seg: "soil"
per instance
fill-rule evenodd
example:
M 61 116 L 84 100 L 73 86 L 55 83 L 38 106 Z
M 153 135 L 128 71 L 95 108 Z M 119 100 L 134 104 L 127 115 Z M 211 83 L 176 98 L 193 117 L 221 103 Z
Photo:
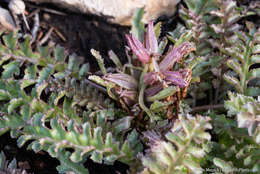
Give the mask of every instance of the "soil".
M 28 23 L 32 29 L 34 22 L 34 16 L 29 18 L 30 14 L 34 13 L 38 9 L 42 9 L 38 12 L 40 25 L 37 36 L 38 38 L 36 42 L 40 41 L 52 27 L 55 28 L 44 45 L 50 44 L 51 42 L 63 46 L 68 54 L 76 53 L 79 56 L 86 62 L 90 63 L 92 72 L 97 71 L 97 64 L 94 57 L 90 53 L 90 49 L 93 48 L 101 53 L 101 54 L 105 60 L 105 64 L 109 67 L 113 65 L 107 54 L 109 50 L 113 50 L 118 56 L 122 62 L 126 62 L 125 47 L 126 43 L 125 34 L 129 32 L 130 27 L 124 27 L 106 22 L 105 19 L 99 17 L 68 12 L 48 4 L 37 6 L 34 4 L 26 4 L 27 15 Z M 18 166 L 28 168 L 27 172 L 38 174 L 53 174 L 57 173 L 56 167 L 59 165 L 59 161 L 51 157 L 45 152 L 35 153 L 26 149 L 26 145 L 21 148 L 17 148 L 17 140 L 10 137 L 10 132 L 0 136 L 0 151 L 4 151 L 5 154 L 8 160 L 17 159 Z M 112 166 L 97 164 L 89 159 L 86 163 L 90 174 L 97 174 L 101 173 L 110 174 L 120 173 L 122 174 L 126 173 L 128 166 L 119 162 L 115 162 Z M 166 35 L 167 32 L 172 30 L 176 26 L 176 21 L 173 21 L 173 18 L 169 19 L 161 18 L 160 20 L 163 24 L 162 35 Z M 7 1 L 0 2 L 0 6 L 7 8 Z M 26 33 L 25 25 L 22 23 L 22 31 Z M 54 14 L 58 12 L 63 14 Z M 45 12 L 46 8 L 49 12 Z

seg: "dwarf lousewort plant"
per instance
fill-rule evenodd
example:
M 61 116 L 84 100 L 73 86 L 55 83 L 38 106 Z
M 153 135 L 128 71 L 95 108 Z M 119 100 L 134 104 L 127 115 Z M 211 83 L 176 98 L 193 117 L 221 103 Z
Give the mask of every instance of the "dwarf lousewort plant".
M 149 22 L 143 44 L 131 34 L 127 34 L 126 37 L 128 45 L 133 54 L 128 63 L 123 66 L 115 54 L 112 52 L 108 53 L 117 67 L 117 73 L 107 73 L 102 59 L 98 52 L 92 50 L 92 53 L 96 58 L 103 73 L 103 77 L 95 76 L 89 76 L 90 79 L 106 87 L 109 96 L 121 103 L 123 108 L 127 110 L 132 115 L 136 115 L 141 114 L 144 110 L 152 119 L 160 119 L 155 117 L 151 108 L 158 108 L 156 109 L 164 108 L 165 112 L 170 109 L 172 114 L 173 107 L 184 95 L 180 95 L 189 85 L 191 77 L 191 70 L 183 61 L 183 57 L 195 49 L 195 48 L 190 42 L 184 41 L 173 47 L 171 46 L 165 55 L 161 55 L 164 51 L 159 49 L 159 43 L 155 33 L 153 22 Z M 176 62 L 180 65 L 175 66 Z M 142 112 L 137 113 L 138 110 Z M 184 90 L 180 89 L 184 88 Z

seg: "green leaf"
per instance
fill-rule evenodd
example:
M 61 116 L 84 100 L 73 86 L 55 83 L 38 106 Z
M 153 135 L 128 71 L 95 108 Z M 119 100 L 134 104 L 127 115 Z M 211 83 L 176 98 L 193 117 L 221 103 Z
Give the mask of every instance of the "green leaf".
M 154 26 L 154 31 L 157 39 L 159 39 L 159 37 L 161 33 L 161 28 L 162 24 L 163 23 L 159 22 Z
M 1 89 L 0 90 L 0 101 L 5 100 L 9 100 L 10 99 L 10 95 L 8 91 Z
M 24 54 L 24 55 L 28 57 L 32 57 L 33 56 L 33 52 L 30 50 L 32 50 L 30 44 L 30 40 L 29 36 L 27 36 L 24 42 L 20 43 L 19 45 L 21 49 L 21 50 Z
M 61 90 L 56 98 L 55 97 L 54 104 L 57 105 L 58 105 L 59 100 L 65 96 L 66 92 L 64 89 L 62 92 Z
M 69 56 L 68 70 L 70 71 L 74 71 L 78 69 L 78 63 L 76 57 L 76 56 L 77 55 L 73 54 Z
M 102 163 L 103 155 L 102 153 L 95 151 L 94 151 L 91 156 L 91 158 L 94 162 L 101 163 Z
M 25 103 L 23 98 L 13 98 L 9 103 L 8 110 L 8 114 L 10 114 L 17 108 L 21 106 Z
M 157 100 L 155 101 L 151 104 L 150 109 L 151 111 L 156 112 L 156 111 L 160 112 L 162 108 L 171 104 L 171 102 L 161 102 Z
M 114 130 L 115 128 L 115 132 L 120 133 L 121 133 L 128 130 L 130 128 L 131 122 L 133 119 L 133 117 L 132 116 L 128 116 L 117 120 L 114 122 L 113 122 L 112 126 Z
M 108 54 L 109 54 L 109 57 L 120 71 L 123 71 L 123 67 L 121 62 L 116 54 L 111 50 L 110 50 Z
M 137 39 L 142 42 L 143 40 L 144 33 L 145 29 L 144 28 L 144 24 L 142 22 L 142 18 L 144 14 L 144 8 L 138 8 L 134 14 L 131 22 L 132 26 L 131 28 L 131 32 L 135 38 L 139 38 Z
M 149 97 L 148 97 L 145 99 L 149 102 L 153 102 L 154 101 L 163 99 L 176 93 L 177 91 L 176 87 L 172 86 L 169 87 L 164 89 L 158 93 L 153 96 Z
M 59 45 L 57 45 L 54 52 L 54 56 L 56 61 L 60 62 L 64 62 L 66 57 L 65 53 L 65 49 Z
M 213 162 L 217 167 L 222 168 L 220 169 L 226 173 L 230 173 L 229 172 L 233 171 L 234 167 L 225 161 L 220 159 L 221 158 L 215 158 L 214 157 Z
M 252 55 L 250 59 L 251 64 L 250 65 L 258 63 L 260 63 L 260 55 L 259 54 L 257 55 Z
M 82 155 L 81 157 L 82 150 L 77 149 L 79 150 L 74 151 L 70 157 L 71 161 L 74 161 L 72 162 L 78 163 L 78 162 L 82 161 Z
M 253 54 L 259 54 L 260 52 L 260 44 L 256 44 L 258 45 L 253 46 L 252 51 Z
M 230 75 L 224 74 L 224 79 L 229 83 L 233 85 L 237 90 L 237 91 L 242 92 L 243 90 L 241 86 L 240 87 L 240 82 L 237 78 L 229 76 Z
M 44 68 L 39 72 L 38 83 L 40 84 L 48 79 L 49 77 L 53 72 L 53 68 L 52 68 L 49 66 Z
M 37 83 L 36 80 L 30 79 L 23 79 L 21 85 L 21 89 L 23 89 L 36 83 Z
M 238 74 L 239 74 L 240 77 L 242 77 L 243 73 L 242 74 L 242 69 L 240 68 L 242 68 L 240 64 L 238 63 L 239 62 L 234 59 L 231 59 L 227 61 L 227 65 L 234 71 Z
M 14 61 L 9 63 L 8 64 L 3 66 L 4 70 L 2 73 L 2 78 L 5 79 L 12 78 L 14 74 L 17 75 L 19 75 L 20 71 L 19 66 L 19 62 Z
M 3 36 L 3 39 L 6 46 L 10 49 L 12 50 L 10 51 L 14 51 L 16 46 L 17 39 L 16 38 L 16 34 L 14 31 L 13 33 L 11 32 L 8 34 Z
M 258 87 L 248 87 L 247 90 L 247 95 L 252 96 L 259 96 L 260 94 L 260 88 Z
M 259 78 L 260 76 L 260 68 L 258 68 L 250 70 L 248 75 L 248 79 L 251 80 L 255 78 Z
M 43 92 L 43 91 L 48 85 L 48 83 L 43 83 L 37 87 L 37 95 L 40 100 L 41 93 Z
M 83 64 L 80 69 L 79 72 L 79 76 L 82 77 L 86 76 L 89 71 L 90 67 L 89 68 L 89 64 Z
M 103 144 L 102 133 L 101 135 L 102 131 L 102 128 L 98 127 L 94 129 L 94 133 L 93 142 L 96 148 L 98 149 L 102 149 L 103 148 Z

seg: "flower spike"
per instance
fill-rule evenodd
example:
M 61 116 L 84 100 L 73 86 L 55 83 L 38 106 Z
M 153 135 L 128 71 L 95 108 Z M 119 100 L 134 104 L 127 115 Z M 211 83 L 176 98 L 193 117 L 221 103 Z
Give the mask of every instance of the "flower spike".
M 144 63 L 148 63 L 150 60 L 150 55 L 147 49 L 145 48 L 144 47 L 142 43 L 137 39 L 131 35 L 126 35 L 126 38 L 129 46 L 134 53 L 140 61 Z

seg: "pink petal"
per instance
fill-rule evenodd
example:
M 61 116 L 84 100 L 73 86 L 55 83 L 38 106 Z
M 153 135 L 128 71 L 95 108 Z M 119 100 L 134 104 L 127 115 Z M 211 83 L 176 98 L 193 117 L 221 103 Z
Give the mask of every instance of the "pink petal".
M 116 73 L 112 74 L 108 74 L 103 77 L 106 80 L 112 82 L 121 87 L 128 89 L 132 89 L 132 90 L 137 88 L 137 81 L 131 76 L 127 74 L 119 73 Z
M 131 106 L 135 104 L 136 102 L 137 96 L 137 92 L 135 91 L 124 90 L 119 93 L 121 99 L 122 98 L 128 106 Z
M 154 83 L 158 80 L 157 75 L 158 74 L 154 72 L 150 72 L 144 75 L 144 80 L 145 84 L 150 85 Z
M 194 50 L 196 49 L 194 48 L 190 42 L 185 42 L 183 43 L 177 47 L 175 47 L 170 51 L 168 53 L 165 57 L 161 62 L 159 65 L 160 70 L 163 71 L 170 69 L 174 64 L 176 62 L 181 60 L 184 55 Z
M 134 53 L 140 61 L 144 63 L 148 63 L 150 60 L 150 56 L 148 50 L 144 48 L 143 44 L 137 39 L 131 35 L 126 35 L 126 38 L 129 46 Z
M 165 81 L 167 81 L 173 84 L 183 88 L 183 87 L 187 86 L 187 84 L 185 80 L 185 78 L 180 72 L 174 71 L 164 71 L 163 73 L 165 76 Z
M 153 22 L 151 21 L 150 21 L 147 28 L 146 37 L 145 39 L 146 43 L 146 49 L 151 53 L 158 53 L 158 44 L 156 36 L 154 30 Z
M 154 85 L 150 87 L 145 90 L 145 96 L 147 97 L 152 96 L 156 94 L 163 89 L 163 85 L 160 83 L 155 85 Z

